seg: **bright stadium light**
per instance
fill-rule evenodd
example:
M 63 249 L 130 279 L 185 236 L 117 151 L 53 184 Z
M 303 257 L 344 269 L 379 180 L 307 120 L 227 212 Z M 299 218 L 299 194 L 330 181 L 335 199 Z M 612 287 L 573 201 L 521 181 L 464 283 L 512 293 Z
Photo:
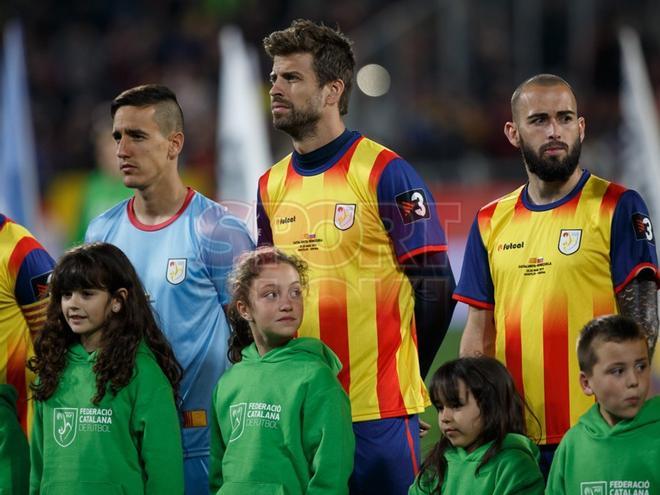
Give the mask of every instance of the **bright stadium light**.
M 391 78 L 389 73 L 383 66 L 376 64 L 368 64 L 361 68 L 357 74 L 357 84 L 359 88 L 365 95 L 373 97 L 378 97 L 387 93 L 390 87 Z

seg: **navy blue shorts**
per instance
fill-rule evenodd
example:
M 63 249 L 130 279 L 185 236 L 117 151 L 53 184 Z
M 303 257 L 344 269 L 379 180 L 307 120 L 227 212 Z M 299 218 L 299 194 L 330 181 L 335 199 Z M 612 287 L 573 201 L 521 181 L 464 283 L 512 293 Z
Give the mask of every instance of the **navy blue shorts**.
M 353 423 L 356 443 L 354 470 L 349 483 L 351 495 L 407 495 L 409 487 L 413 484 L 416 475 L 419 469 L 419 421 L 417 415 L 383 419 Z

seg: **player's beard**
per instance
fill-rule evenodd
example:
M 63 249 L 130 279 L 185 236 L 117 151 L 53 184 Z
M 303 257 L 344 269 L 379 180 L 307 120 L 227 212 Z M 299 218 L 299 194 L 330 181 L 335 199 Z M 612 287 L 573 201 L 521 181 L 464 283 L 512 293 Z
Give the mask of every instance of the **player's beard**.
M 563 144 L 559 142 L 547 143 L 539 148 L 538 152 L 527 146 L 525 142 L 521 139 L 521 152 L 525 163 L 529 172 L 537 176 L 542 180 L 548 182 L 565 182 L 574 172 L 578 165 L 581 152 L 581 142 L 578 136 L 573 144 L 569 148 L 566 155 L 562 158 L 558 156 L 543 156 L 544 151 L 548 148 L 557 146 Z
M 289 102 L 281 101 L 289 105 L 289 110 L 287 114 L 277 117 L 273 115 L 273 124 L 275 128 L 284 132 L 291 136 L 295 140 L 300 140 L 315 133 L 317 125 L 321 118 L 321 113 L 320 109 L 315 108 L 311 101 L 308 101 L 306 107 L 298 109 Z

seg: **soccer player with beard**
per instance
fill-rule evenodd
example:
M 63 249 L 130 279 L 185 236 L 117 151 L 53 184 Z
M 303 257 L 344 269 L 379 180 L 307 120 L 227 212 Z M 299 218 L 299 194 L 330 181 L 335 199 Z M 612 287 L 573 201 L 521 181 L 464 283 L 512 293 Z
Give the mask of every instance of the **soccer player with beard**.
M 593 175 L 579 166 L 580 149 L 585 133 L 585 119 L 578 115 L 576 99 L 570 85 L 560 77 L 542 73 L 525 81 L 514 92 L 511 101 L 512 121 L 505 124 L 504 131 L 511 144 L 520 149 L 528 177 L 527 184 L 480 209 L 470 231 L 461 277 L 453 298 L 470 306 L 460 348 L 461 356 L 485 354 L 494 356 L 503 361 L 512 374 L 518 388 L 540 423 L 528 418 L 528 432 L 540 439 L 542 456 L 541 463 L 546 475 L 555 449 L 566 432 L 594 402 L 580 391 L 575 344 L 583 325 L 598 315 L 620 313 L 632 317 L 646 332 L 652 350 L 658 335 L 657 298 L 657 259 L 654 233 L 646 205 L 637 192 Z
M 301 19 L 284 30 L 271 33 L 264 41 L 265 50 L 273 60 L 270 89 L 273 124 L 292 138 L 294 151 L 276 164 L 260 179 L 257 212 L 260 244 L 273 244 L 283 251 L 301 257 L 309 264 L 309 290 L 305 300 L 305 315 L 298 334 L 322 339 L 339 357 L 343 367 L 338 378 L 350 398 L 357 451 L 349 491 L 356 494 L 406 494 L 419 466 L 419 415 L 430 402 L 422 378 L 426 374 L 446 331 L 454 307 L 451 298 L 454 282 L 446 252 L 446 241 L 431 192 L 413 168 L 396 153 L 345 127 L 342 117 L 347 112 L 355 62 L 350 40 L 338 30 Z

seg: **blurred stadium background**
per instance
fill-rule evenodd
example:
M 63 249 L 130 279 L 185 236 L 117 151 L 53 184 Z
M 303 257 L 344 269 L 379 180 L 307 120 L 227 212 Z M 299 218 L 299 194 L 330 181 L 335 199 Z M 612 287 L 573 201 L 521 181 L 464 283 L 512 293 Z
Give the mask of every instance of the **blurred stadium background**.
M 588 126 L 581 164 L 594 172 L 641 190 L 658 222 L 660 174 L 657 115 L 660 99 L 660 2 L 637 0 L 407 0 L 200 0 L 196 1 L 136 0 L 42 0 L 38 2 L 3 0 L 0 6 L 3 51 L 0 108 L 0 209 L 35 232 L 55 256 L 81 239 L 87 220 L 128 194 L 113 175 L 114 156 L 108 102 L 122 90 L 146 82 L 160 82 L 176 90 L 186 117 L 186 140 L 182 166 L 187 182 L 208 196 L 250 205 L 256 188 L 222 187 L 242 179 L 231 175 L 256 158 L 241 158 L 243 153 L 261 149 L 261 170 L 290 150 L 289 138 L 270 129 L 268 99 L 270 62 L 261 50 L 261 39 L 272 30 L 286 27 L 293 18 L 308 18 L 339 26 L 353 39 L 360 72 L 346 123 L 405 156 L 433 186 L 445 224 L 455 275 L 459 275 L 466 234 L 477 208 L 526 180 L 519 154 L 506 140 L 501 130 L 509 115 L 509 95 L 522 80 L 538 72 L 555 72 L 572 82 Z M 458 333 L 450 333 L 436 363 L 456 355 Z M 452 328 L 460 329 L 466 311 L 459 307 Z M 251 74 L 256 86 L 248 90 Z M 247 83 L 236 82 L 239 73 Z

